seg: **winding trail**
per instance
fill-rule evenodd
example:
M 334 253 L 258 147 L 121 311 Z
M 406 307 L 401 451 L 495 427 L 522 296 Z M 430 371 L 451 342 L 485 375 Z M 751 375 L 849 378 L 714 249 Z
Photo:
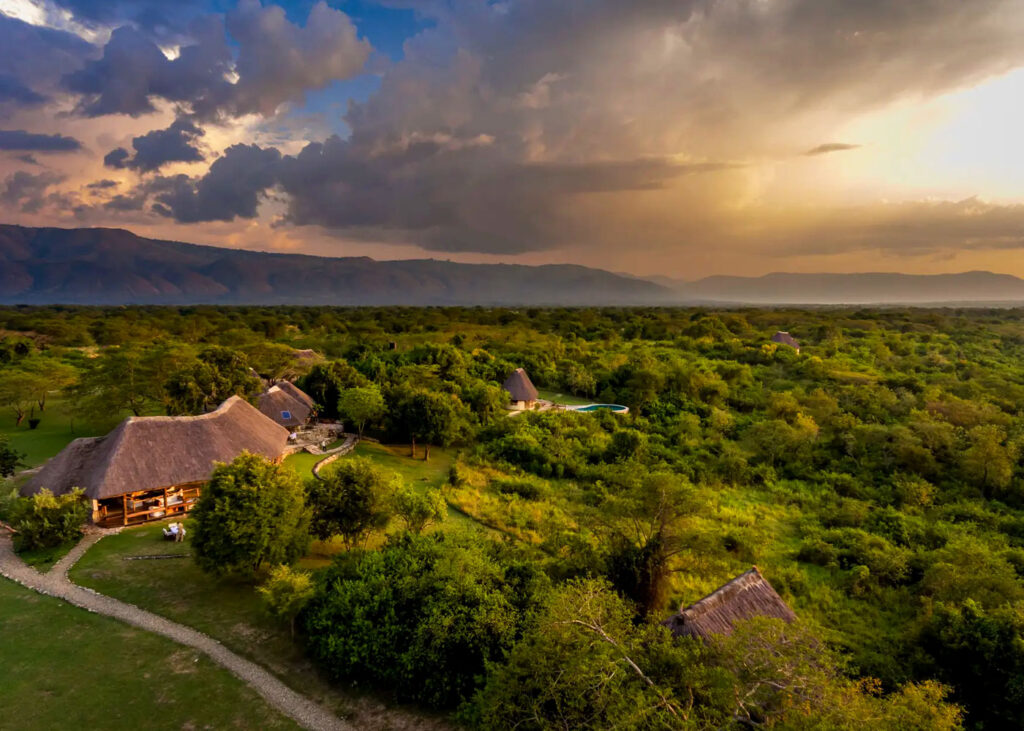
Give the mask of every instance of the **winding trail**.
M 245 682 L 272 706 L 305 728 L 315 731 L 351 731 L 354 727 L 342 721 L 319 705 L 291 689 L 263 668 L 225 648 L 221 643 L 197 631 L 131 605 L 74 584 L 68 579 L 68 571 L 88 549 L 105 535 L 114 531 L 94 530 L 88 532 L 82 540 L 46 574 L 41 574 L 21 561 L 14 552 L 9 537 L 0 531 L 0 575 L 37 592 L 57 598 L 89 611 L 116 619 L 144 630 L 158 634 L 201 652 Z

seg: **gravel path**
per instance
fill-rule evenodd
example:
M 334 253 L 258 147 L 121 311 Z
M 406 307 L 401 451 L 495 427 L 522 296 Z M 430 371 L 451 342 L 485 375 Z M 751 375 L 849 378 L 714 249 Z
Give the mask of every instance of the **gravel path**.
M 9 536 L 0 535 L 0 575 L 40 593 L 58 598 L 89 611 L 108 616 L 147 631 L 161 635 L 202 652 L 248 684 L 272 706 L 291 718 L 305 728 L 315 730 L 347 730 L 354 729 L 320 706 L 292 690 L 264 669 L 232 652 L 215 640 L 199 632 L 128 604 L 71 583 L 66 573 L 81 556 L 107 532 L 92 531 L 47 573 L 43 575 L 23 562 L 14 554 Z

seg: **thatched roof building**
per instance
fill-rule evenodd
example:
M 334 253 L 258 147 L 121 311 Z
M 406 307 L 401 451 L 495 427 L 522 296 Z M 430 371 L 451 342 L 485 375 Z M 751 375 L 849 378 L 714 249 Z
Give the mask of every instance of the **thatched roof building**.
M 272 385 L 261 394 L 258 401 L 258 407 L 261 413 L 288 429 L 292 429 L 304 425 L 308 420 L 313 410 L 314 404 L 313 399 L 296 386 L 288 381 L 281 381 Z
M 771 338 L 771 342 L 785 345 L 794 348 L 798 353 L 800 349 L 800 343 L 787 331 L 777 331 Z
M 240 397 L 233 396 L 212 412 L 198 416 L 180 417 L 129 417 L 105 437 L 76 439 L 32 476 L 22 488 L 22 494 L 29 495 L 46 488 L 59 495 L 80 486 L 91 499 L 99 501 L 130 494 L 208 481 L 215 462 L 229 462 L 245 451 L 277 460 L 283 452 L 289 435 L 287 430 L 269 419 Z
M 523 408 L 531 406 L 535 403 L 538 398 L 538 392 L 526 372 L 523 368 L 518 368 L 503 382 L 503 388 L 509 393 L 514 404 L 518 408 Z
M 684 608 L 663 623 L 677 636 L 686 636 L 707 639 L 716 634 L 731 635 L 736 622 L 761 616 L 782 619 L 788 622 L 795 620 L 796 616 L 757 569 L 753 567 L 697 602 Z

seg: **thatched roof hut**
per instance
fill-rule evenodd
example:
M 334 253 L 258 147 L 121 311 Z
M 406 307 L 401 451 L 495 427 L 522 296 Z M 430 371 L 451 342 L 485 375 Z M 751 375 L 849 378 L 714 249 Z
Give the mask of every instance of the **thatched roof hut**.
M 785 345 L 794 348 L 798 353 L 800 349 L 800 343 L 787 331 L 777 331 L 771 338 L 771 342 Z
M 697 602 L 682 609 L 663 623 L 677 636 L 686 636 L 707 639 L 716 634 L 730 635 L 736 622 L 762 616 L 781 619 L 790 622 L 796 619 L 796 615 L 785 603 L 755 566 Z
M 503 387 L 511 396 L 513 402 L 529 404 L 535 402 L 538 398 L 538 392 L 526 372 L 523 368 L 518 368 L 503 382 Z
M 261 394 L 258 401 L 258 408 L 264 415 L 286 428 L 291 429 L 304 425 L 308 420 L 314 406 L 313 399 L 292 383 L 287 381 L 281 381 L 272 385 Z
M 198 416 L 180 417 L 129 417 L 105 437 L 76 439 L 41 468 L 22 488 L 22 494 L 29 495 L 46 488 L 59 495 L 80 486 L 92 500 L 103 500 L 127 494 L 207 481 L 216 462 L 229 462 L 245 451 L 277 460 L 287 444 L 288 431 L 269 419 L 240 397 L 232 396 L 213 412 Z

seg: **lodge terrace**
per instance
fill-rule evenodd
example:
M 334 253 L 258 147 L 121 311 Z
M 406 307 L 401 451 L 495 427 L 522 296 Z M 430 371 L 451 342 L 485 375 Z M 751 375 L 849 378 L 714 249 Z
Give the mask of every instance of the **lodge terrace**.
M 76 439 L 40 469 L 21 489 L 22 495 L 30 495 L 46 488 L 59 495 L 80 486 L 91 501 L 93 522 L 106 527 L 132 525 L 188 512 L 196 501 L 216 462 L 229 462 L 245 451 L 279 461 L 285 451 L 290 431 L 266 416 L 239 396 L 232 396 L 212 412 L 198 416 L 178 417 L 157 416 L 128 418 L 105 437 Z

